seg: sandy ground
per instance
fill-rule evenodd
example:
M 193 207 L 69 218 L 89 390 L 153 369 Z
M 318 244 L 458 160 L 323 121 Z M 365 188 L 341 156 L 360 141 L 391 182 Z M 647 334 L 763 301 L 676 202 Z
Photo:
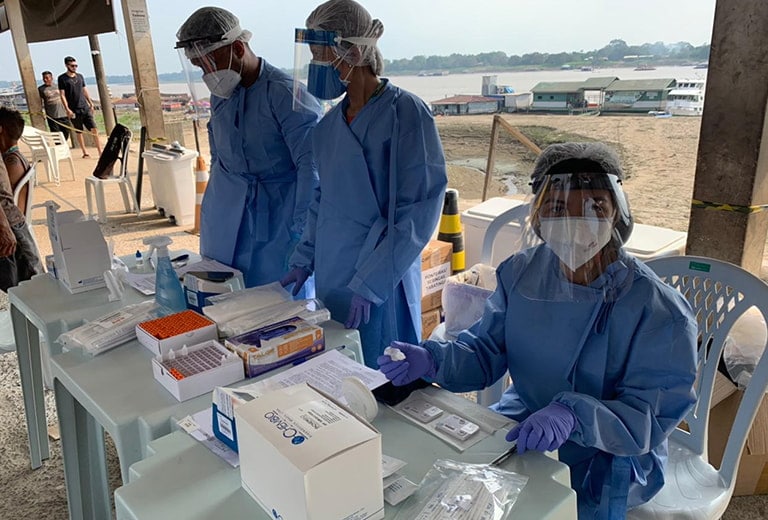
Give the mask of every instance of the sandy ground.
M 630 177 L 625 185 L 631 201 L 633 212 L 638 222 L 686 231 L 694 175 L 700 118 L 605 117 L 520 115 L 510 114 L 504 117 L 516 127 L 547 127 L 550 138 L 574 134 L 590 139 L 601 140 L 618 148 Z M 52 457 L 40 470 L 32 471 L 29 466 L 26 431 L 15 353 L 0 355 L 0 458 L 0 519 L 25 518 L 67 519 L 66 501 L 59 442 L 52 442 Z M 450 186 L 460 190 L 462 209 L 480 202 L 487 158 L 492 117 L 488 116 L 439 117 L 438 124 L 449 166 Z M 199 239 L 185 228 L 173 225 L 153 208 L 151 188 L 145 175 L 141 200 L 141 215 L 125 214 L 117 186 L 107 186 L 109 222 L 101 226 L 105 236 L 112 239 L 118 255 L 132 254 L 138 249 L 144 249 L 141 239 L 148 235 L 165 234 L 174 238 L 173 248 L 198 249 Z M 74 149 L 75 179 L 71 180 L 67 163 L 61 162 L 63 182 L 59 187 L 46 181 L 43 167 L 39 168 L 40 183 L 35 190 L 35 203 L 53 199 L 64 209 L 77 208 L 86 211 L 84 178 L 92 173 L 96 158 L 82 159 Z M 525 191 L 532 165 L 533 155 L 502 132 L 489 197 L 506 194 L 509 186 Z M 723 518 L 727 520 L 768 518 L 768 497 L 735 498 Z M 33 225 L 42 256 L 52 252 L 45 222 L 45 209 L 34 209 Z M 119 484 L 119 470 L 114 453 L 111 448 L 108 453 L 113 487 Z M 131 172 L 137 172 L 138 137 L 133 142 L 129 166 Z M 46 392 L 48 423 L 55 423 L 52 392 Z M 190 129 L 186 130 L 185 141 L 190 147 L 194 142 Z M 0 307 L 7 306 L 6 296 L 0 293 Z

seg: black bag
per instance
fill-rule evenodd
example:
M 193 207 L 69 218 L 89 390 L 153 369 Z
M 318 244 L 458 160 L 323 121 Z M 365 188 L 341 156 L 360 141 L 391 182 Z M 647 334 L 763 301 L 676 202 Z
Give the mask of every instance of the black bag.
M 116 124 L 109 136 L 108 140 L 103 150 L 93 173 L 94 176 L 101 179 L 109 178 L 113 173 L 113 168 L 117 159 L 124 160 L 125 150 L 131 138 L 131 132 L 127 127 L 121 124 Z

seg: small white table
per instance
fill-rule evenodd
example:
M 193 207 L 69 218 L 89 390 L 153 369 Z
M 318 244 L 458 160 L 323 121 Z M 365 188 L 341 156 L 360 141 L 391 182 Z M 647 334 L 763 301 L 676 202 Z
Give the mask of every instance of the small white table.
M 205 520 L 213 518 L 232 520 L 272 520 L 241 486 L 239 469 L 232 467 L 184 432 L 178 431 L 152 442 L 149 446 L 150 455 L 130 468 L 131 481 L 115 491 L 115 506 L 118 520 L 149 520 L 179 518 L 187 520 Z M 501 431 L 461 453 L 442 441 L 407 421 L 386 406 L 380 404 L 380 411 L 373 423 L 382 434 L 383 452 L 409 463 L 401 472 L 418 484 L 436 459 L 448 459 L 477 463 L 488 463 L 510 446 L 504 439 L 505 431 Z M 576 494 L 570 487 L 569 469 L 566 465 L 539 452 L 529 452 L 521 456 L 513 456 L 502 464 L 502 468 L 529 476 L 529 480 L 508 516 L 517 520 L 575 520 L 577 516 Z M 393 519 L 400 508 L 385 504 L 385 518 Z

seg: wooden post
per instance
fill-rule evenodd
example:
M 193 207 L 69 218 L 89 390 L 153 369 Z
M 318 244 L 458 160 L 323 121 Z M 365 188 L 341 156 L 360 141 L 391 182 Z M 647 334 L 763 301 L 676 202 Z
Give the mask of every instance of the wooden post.
M 6 12 L 19 67 L 21 77 L 32 125 L 41 130 L 46 130 L 44 113 L 41 99 L 37 88 L 35 75 L 24 26 L 20 4 L 20 0 L 5 0 Z
M 486 170 L 486 175 L 483 188 L 482 199 L 484 202 L 487 197 L 487 193 L 492 175 L 495 162 L 495 151 L 499 133 L 499 126 L 514 137 L 527 148 L 537 155 L 541 154 L 541 149 L 521 132 L 505 120 L 499 115 L 495 115 L 493 119 L 490 141 L 489 152 Z
M 768 202 L 768 85 L 763 74 L 754 72 L 768 70 L 768 3 L 763 0 L 717 1 L 706 89 L 706 99 L 702 119 L 686 254 L 720 259 L 739 265 L 759 276 L 768 230 L 768 211 L 755 211 Z
M 111 99 L 109 92 L 99 44 L 98 35 L 88 35 L 89 45 L 90 45 L 92 58 L 100 103 L 100 107 L 104 120 L 106 135 L 109 136 L 115 126 L 116 121 L 113 112 Z
M 149 18 L 145 0 L 123 0 L 121 4 L 124 18 L 137 99 L 139 103 L 142 126 L 147 127 L 148 139 L 165 139 L 165 131 L 154 52 L 151 37 Z

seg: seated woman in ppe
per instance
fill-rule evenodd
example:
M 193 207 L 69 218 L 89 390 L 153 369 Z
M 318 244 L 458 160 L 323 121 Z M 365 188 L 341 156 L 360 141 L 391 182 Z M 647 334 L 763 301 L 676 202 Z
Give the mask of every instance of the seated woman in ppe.
M 421 288 L 420 255 L 439 221 L 447 179 L 443 151 L 432 115 L 422 100 L 381 78 L 383 59 L 375 44 L 383 31 L 382 22 L 373 19 L 363 7 L 351 0 L 332 0 L 317 7 L 307 19 L 307 29 L 297 29 L 297 43 L 312 53 L 313 60 L 309 65 L 308 91 L 326 100 L 347 94 L 318 124 L 313 134 L 313 149 L 320 180 L 308 217 L 307 227 L 290 261 L 292 269 L 282 280 L 284 286 L 294 284 L 294 292 L 309 273 L 315 273 L 317 295 L 329 309 L 334 319 L 360 331 L 365 362 L 376 368 L 376 359 L 394 339 L 419 342 L 421 325 L 420 308 Z
M 293 79 L 255 54 L 249 47 L 251 32 L 241 29 L 238 18 L 230 12 L 217 7 L 202 7 L 189 16 L 177 33 L 177 45 L 189 79 L 203 73 L 202 80 L 210 91 L 212 113 L 208 126 L 211 160 L 211 173 L 201 206 L 200 253 L 243 272 L 246 286 L 251 287 L 278 281 L 288 268 L 288 257 L 293 251 L 303 230 L 312 193 L 318 181 L 312 154 L 310 133 L 322 115 L 322 108 L 316 99 L 305 95 L 302 110 L 293 110 Z M 191 82 L 192 93 L 198 88 Z
M 510 256 L 497 269 L 498 288 L 486 303 L 482 318 L 452 342 L 428 341 L 419 346 L 396 342 L 392 346 L 405 353 L 405 360 L 393 361 L 387 354 L 379 357 L 380 368 L 395 385 L 403 385 L 423 376 L 456 393 L 477 390 L 493 385 L 508 369 L 512 383 L 492 409 L 519 422 L 507 435 L 507 441 L 517 441 L 518 452 L 559 450 L 559 458 L 571 468 L 571 482 L 578 495 L 579 519 L 625 518 L 626 510 L 649 500 L 663 487 L 668 437 L 695 401 L 693 386 L 696 373 L 697 324 L 686 300 L 622 247 L 632 231 L 632 216 L 620 183 L 623 175 L 616 153 L 600 143 L 566 143 L 548 146 L 539 157 L 532 173 L 533 198 L 529 222 L 544 243 Z

